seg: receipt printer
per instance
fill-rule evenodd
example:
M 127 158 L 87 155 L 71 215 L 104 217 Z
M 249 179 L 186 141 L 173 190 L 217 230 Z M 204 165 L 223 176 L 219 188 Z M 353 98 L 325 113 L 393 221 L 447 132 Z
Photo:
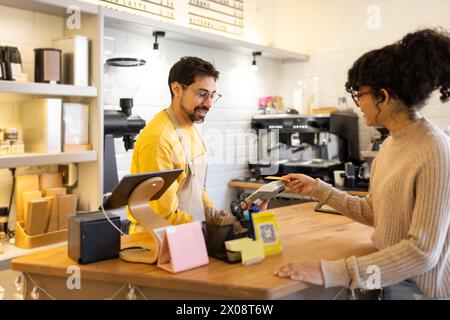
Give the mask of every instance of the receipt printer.
M 70 217 L 68 229 L 68 253 L 70 258 L 76 261 L 80 264 L 86 264 L 102 260 L 118 258 L 120 250 L 120 234 L 106 218 L 103 212 L 93 212 L 80 214 Z M 121 222 L 119 216 L 107 213 L 108 217 L 115 226 L 120 229 Z

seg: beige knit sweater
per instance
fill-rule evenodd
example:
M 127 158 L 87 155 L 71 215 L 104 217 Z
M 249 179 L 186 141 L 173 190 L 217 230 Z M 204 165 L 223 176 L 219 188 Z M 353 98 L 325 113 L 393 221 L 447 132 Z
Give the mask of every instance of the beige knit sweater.
M 380 270 L 380 285 L 384 287 L 395 284 L 409 278 L 413 278 L 425 297 L 450 297 L 450 139 L 436 127 L 423 118 L 394 133 L 385 141 L 372 166 L 371 179 L 369 194 L 364 198 L 351 196 L 319 180 L 318 185 L 311 195 L 333 207 L 355 221 L 374 227 L 372 239 L 378 251 L 372 254 L 360 257 L 355 257 L 334 261 L 322 261 L 321 265 L 326 287 L 342 286 L 369 289 L 373 288 L 374 270 Z

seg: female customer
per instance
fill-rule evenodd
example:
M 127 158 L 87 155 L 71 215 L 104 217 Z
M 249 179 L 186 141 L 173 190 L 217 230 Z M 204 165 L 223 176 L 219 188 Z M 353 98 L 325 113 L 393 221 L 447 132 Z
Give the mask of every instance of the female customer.
M 364 115 L 368 126 L 385 126 L 391 133 L 373 162 L 369 194 L 363 198 L 351 196 L 323 182 L 301 174 L 290 174 L 284 177 L 289 179 L 288 188 L 301 195 L 310 195 L 331 206 L 353 220 L 374 227 L 372 239 L 378 251 L 362 257 L 350 257 L 336 261 L 304 262 L 292 263 L 275 270 L 275 275 L 329 287 L 341 286 L 353 288 L 373 289 L 374 272 L 379 271 L 379 286 L 384 288 L 385 299 L 443 298 L 450 297 L 450 139 L 442 132 L 419 114 L 418 110 L 423 107 L 433 91 L 439 89 L 441 102 L 448 102 L 450 94 L 450 36 L 446 31 L 427 29 L 408 34 L 398 42 L 367 53 L 358 59 L 349 71 L 346 88 Z

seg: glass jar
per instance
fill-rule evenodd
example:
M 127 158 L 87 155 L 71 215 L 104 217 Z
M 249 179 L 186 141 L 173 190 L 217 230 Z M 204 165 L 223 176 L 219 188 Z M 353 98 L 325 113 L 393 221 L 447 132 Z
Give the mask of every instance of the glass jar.
M 25 152 L 24 149 L 24 145 L 23 141 L 19 140 L 16 140 L 11 142 L 10 153 L 13 154 L 21 154 Z
M 9 141 L 2 141 L 4 142 L 0 142 L 0 156 L 2 155 L 6 155 L 10 153 L 11 147 L 11 146 Z
M 18 140 L 18 129 L 16 128 L 7 128 L 4 135 L 4 140 L 9 140 L 13 141 Z

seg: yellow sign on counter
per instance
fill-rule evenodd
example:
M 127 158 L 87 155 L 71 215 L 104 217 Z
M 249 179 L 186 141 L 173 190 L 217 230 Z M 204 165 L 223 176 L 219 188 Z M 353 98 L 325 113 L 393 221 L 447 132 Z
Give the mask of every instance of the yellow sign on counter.
M 269 211 L 264 211 L 266 212 L 253 213 L 252 218 L 253 226 L 256 238 L 257 239 L 262 241 L 264 245 L 265 256 L 276 254 L 282 252 L 282 247 L 277 221 L 275 216 L 273 212 Z

